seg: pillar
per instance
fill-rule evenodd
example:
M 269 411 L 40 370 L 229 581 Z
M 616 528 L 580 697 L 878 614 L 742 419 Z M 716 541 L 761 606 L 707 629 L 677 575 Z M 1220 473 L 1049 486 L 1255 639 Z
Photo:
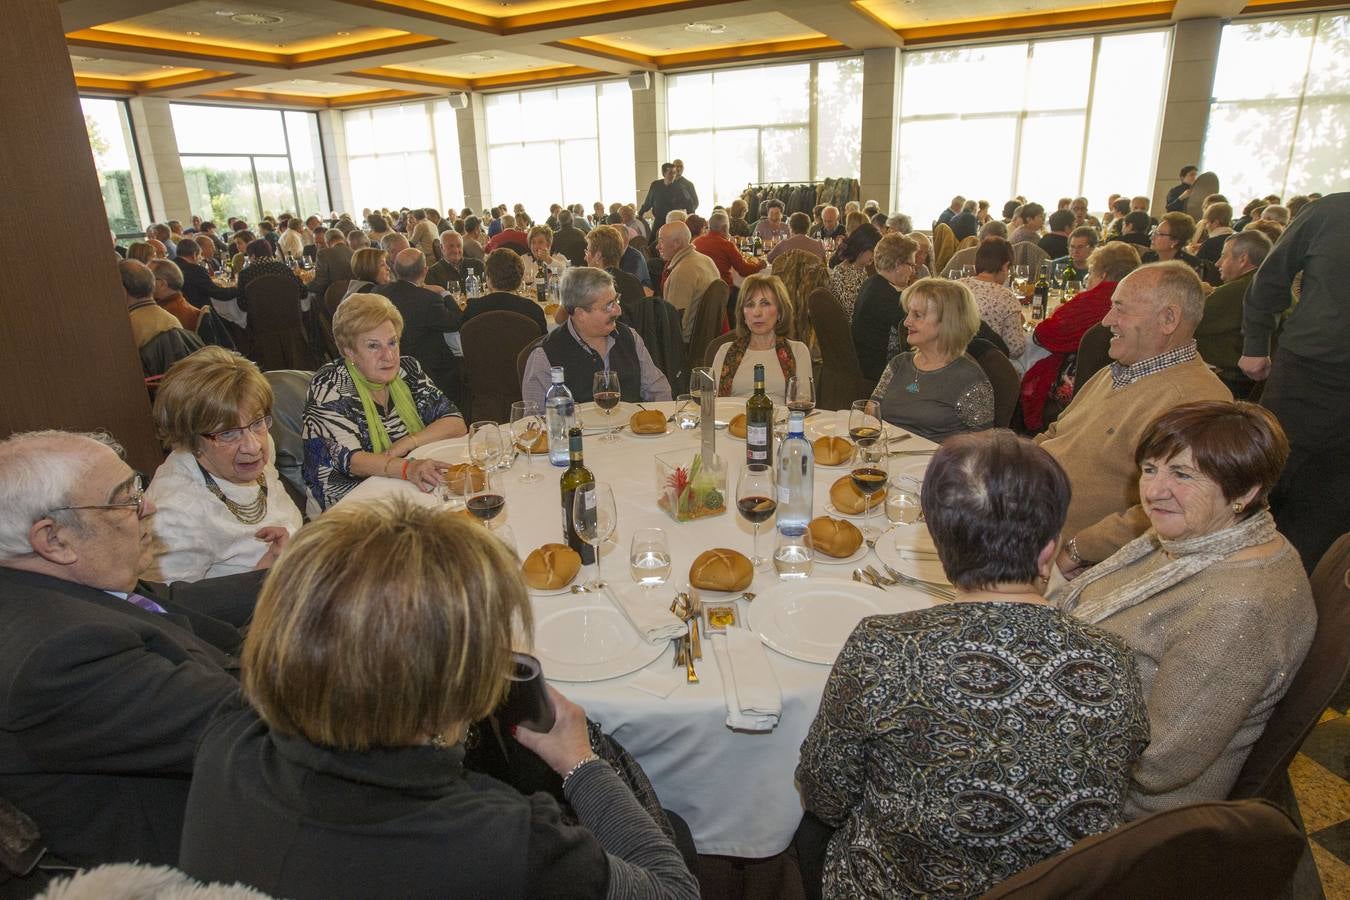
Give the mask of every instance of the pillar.
M 190 222 L 192 212 L 170 111 L 168 99 L 153 97 L 133 97 L 129 102 L 132 124 L 136 137 L 138 153 L 144 174 L 152 218 L 159 222 L 175 219 L 185 223 Z
M 1216 70 L 1223 20 L 1215 18 L 1178 21 L 1174 28 L 1172 58 L 1165 99 L 1151 210 L 1155 217 L 1164 213 L 1167 191 L 1179 182 L 1178 174 L 1183 165 L 1200 165 Z
M 863 88 L 860 175 L 861 200 L 876 199 L 886 212 L 895 212 L 897 194 L 895 180 L 898 158 L 897 126 L 901 93 L 901 49 L 893 47 L 867 49 L 863 53 Z
M 660 178 L 660 165 L 666 158 L 668 140 L 665 75 L 659 72 L 650 72 L 651 89 L 632 91 L 634 139 L 634 202 L 639 208 L 645 199 L 647 186 L 655 179 Z M 709 189 L 704 196 L 712 194 Z

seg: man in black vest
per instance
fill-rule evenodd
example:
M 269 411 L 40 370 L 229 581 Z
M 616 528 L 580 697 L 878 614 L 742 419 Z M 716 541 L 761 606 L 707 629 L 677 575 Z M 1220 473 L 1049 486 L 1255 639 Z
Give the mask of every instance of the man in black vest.
M 669 382 L 653 360 L 645 344 L 636 331 L 620 322 L 621 308 L 613 277 L 601 268 L 575 267 L 567 270 L 560 282 L 562 304 L 568 315 L 567 321 L 551 333 L 528 357 L 522 382 L 522 397 L 543 407 L 544 395 L 550 385 L 550 367 L 562 367 L 566 384 L 577 402 L 591 402 L 594 373 L 608 368 L 619 373 L 622 400 L 629 402 L 670 400 L 672 396 Z

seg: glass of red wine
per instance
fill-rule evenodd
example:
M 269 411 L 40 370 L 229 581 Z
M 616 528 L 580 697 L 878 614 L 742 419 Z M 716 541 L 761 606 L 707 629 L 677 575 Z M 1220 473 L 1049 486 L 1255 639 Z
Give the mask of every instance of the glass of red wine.
M 504 510 L 505 500 L 499 485 L 493 483 L 493 471 L 505 451 L 505 445 L 498 425 L 493 422 L 484 421 L 474 423 L 470 431 L 469 450 L 470 458 L 483 472 L 482 480 L 477 479 L 472 472 L 467 472 L 464 481 L 464 492 L 466 507 L 469 513 L 491 528 L 491 522 Z
M 862 450 L 873 446 L 882 437 L 882 423 L 878 401 L 867 399 L 853 401 L 849 416 L 849 437 Z
M 852 483 L 864 496 L 864 518 L 863 533 L 869 537 L 876 537 L 879 531 L 873 531 L 870 526 L 871 513 L 874 503 L 874 496 L 879 492 L 884 492 L 888 481 L 887 456 L 884 445 L 873 444 L 866 447 L 860 447 L 855 466 L 850 473 Z
M 742 517 L 752 525 L 754 533 L 753 553 L 751 560 L 753 568 L 759 569 L 767 565 L 768 560 L 760 555 L 758 542 L 760 525 L 774 516 L 777 507 L 774 467 L 763 463 L 746 463 L 741 471 L 737 487 L 737 508 Z
M 613 370 L 604 369 L 595 373 L 593 379 L 592 395 L 595 405 L 603 411 L 606 417 L 607 432 L 599 441 L 603 443 L 611 443 L 619 440 L 618 436 L 612 426 L 612 421 L 611 417 L 621 398 L 621 388 L 618 373 Z

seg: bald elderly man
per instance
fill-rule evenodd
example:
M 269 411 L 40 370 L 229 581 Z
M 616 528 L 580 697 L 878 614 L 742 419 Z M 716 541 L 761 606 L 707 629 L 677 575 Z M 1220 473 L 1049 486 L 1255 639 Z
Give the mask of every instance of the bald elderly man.
M 430 268 L 426 276 L 425 283 L 445 289 L 463 290 L 464 281 L 470 273 L 475 274 L 481 281 L 484 273 L 484 260 L 465 257 L 464 237 L 452 230 L 444 232 L 440 235 L 441 259 Z
M 662 274 L 662 297 L 683 313 L 682 333 L 686 343 L 691 339 L 698 304 L 708 287 L 721 279 L 717 266 L 713 260 L 693 247 L 691 233 L 684 222 L 673 222 L 662 226 L 658 234 L 658 248 L 661 256 L 667 261 Z
M 394 280 L 374 288 L 372 292 L 387 297 L 399 311 L 404 321 L 400 345 L 400 354 L 418 359 L 428 376 L 453 404 L 459 406 L 462 400 L 459 361 L 447 342 L 447 335 L 457 333 L 463 317 L 457 305 L 439 290 L 426 287 L 427 263 L 424 253 L 415 248 L 407 248 L 394 257 L 390 267 Z

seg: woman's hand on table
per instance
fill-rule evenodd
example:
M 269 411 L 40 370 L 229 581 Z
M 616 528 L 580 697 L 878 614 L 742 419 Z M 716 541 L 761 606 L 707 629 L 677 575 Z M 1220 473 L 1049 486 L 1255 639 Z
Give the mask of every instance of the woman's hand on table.
M 584 709 L 568 699 L 549 684 L 546 689 L 555 712 L 555 723 L 548 733 L 533 732 L 523 727 L 517 728 L 514 732 L 515 738 L 521 745 L 535 753 L 559 775 L 564 775 L 570 771 L 581 761 L 593 755 L 589 740 Z
M 444 482 L 445 474 L 449 468 L 449 464 L 438 460 L 430 459 L 414 459 L 398 463 L 399 468 L 406 465 L 406 472 L 400 471 L 402 476 L 424 493 L 430 492 L 438 487 Z

